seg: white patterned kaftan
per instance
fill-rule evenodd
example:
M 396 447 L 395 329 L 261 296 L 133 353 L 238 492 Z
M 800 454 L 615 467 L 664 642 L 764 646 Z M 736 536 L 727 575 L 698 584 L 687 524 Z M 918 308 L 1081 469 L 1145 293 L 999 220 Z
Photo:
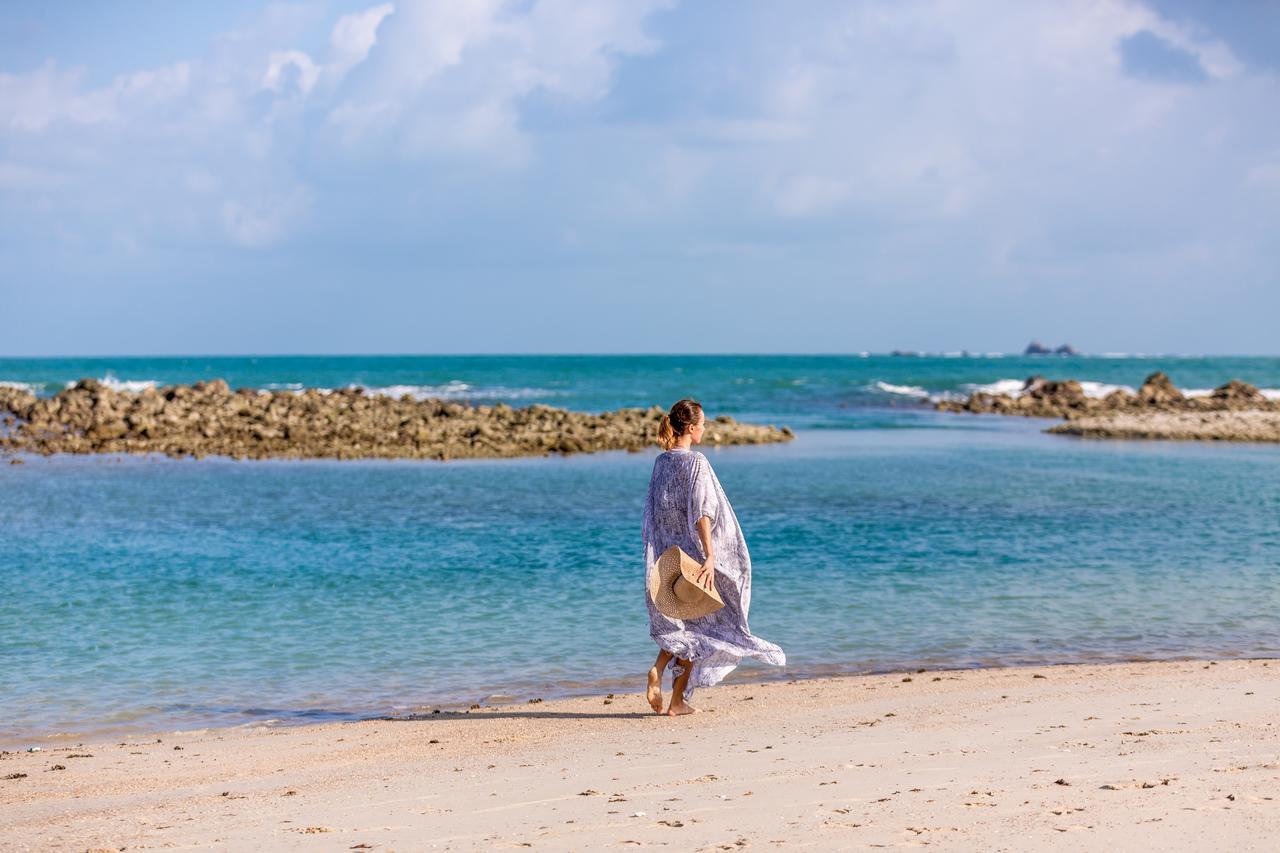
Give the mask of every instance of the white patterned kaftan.
M 648 593 L 648 574 L 645 594 L 649 617 L 651 636 L 661 648 L 692 663 L 692 673 L 683 697 L 688 700 L 696 688 L 714 686 L 736 667 L 742 657 L 751 656 L 781 667 L 787 662 L 783 649 L 750 633 L 747 620 L 751 593 L 751 561 L 738 520 L 706 456 L 697 450 L 675 448 L 656 456 L 643 515 L 644 560 L 647 571 L 655 571 L 655 559 L 674 544 L 701 563 L 705 558 L 696 525 L 701 516 L 712 518 L 711 536 L 715 554 L 715 586 L 726 606 L 706 616 L 687 620 L 671 619 L 658 611 Z M 683 673 L 683 667 L 672 661 L 673 679 Z

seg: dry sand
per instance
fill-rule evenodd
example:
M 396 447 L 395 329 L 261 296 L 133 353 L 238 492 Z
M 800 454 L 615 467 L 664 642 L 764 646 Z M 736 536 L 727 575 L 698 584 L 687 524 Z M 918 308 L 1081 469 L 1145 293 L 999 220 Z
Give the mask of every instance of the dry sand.
M 93 849 L 373 850 L 606 849 L 731 850 L 772 847 L 821 850 L 927 846 L 950 850 L 1275 850 L 1280 843 L 1280 660 L 1122 664 L 923 673 L 722 686 L 698 692 L 703 713 L 679 718 L 654 717 L 638 692 L 436 715 L 414 721 L 371 721 L 280 729 L 214 730 L 2 755 L 0 767 L 0 848 L 8 850 Z

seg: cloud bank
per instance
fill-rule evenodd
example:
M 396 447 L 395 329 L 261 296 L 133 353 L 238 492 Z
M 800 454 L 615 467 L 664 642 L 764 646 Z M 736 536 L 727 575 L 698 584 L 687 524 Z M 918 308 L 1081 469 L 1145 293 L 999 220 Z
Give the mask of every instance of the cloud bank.
M 1219 298 L 1275 307 L 1280 254 L 1270 233 L 1280 211 L 1280 83 L 1273 68 L 1245 61 L 1210 28 L 1132 0 L 1102 0 L 1081 4 L 956 2 L 679 5 L 668 2 L 441 2 L 394 0 L 315 22 L 320 10 L 270 7 L 230 32 L 210 33 L 205 53 L 158 67 L 132 69 L 105 82 L 55 54 L 34 68 L 0 68 L 0 258 L 32 277 L 39 257 L 60 259 L 47 274 L 57 299 L 76 292 L 72 279 L 118 286 L 165 254 L 197 252 L 209 269 L 239 276 L 268 255 L 278 272 L 340 288 L 331 272 L 338 245 L 363 262 L 375 255 L 385 284 L 365 285 L 383 306 L 464 282 L 515 307 L 496 321 L 516 334 L 514 349 L 545 350 L 520 324 L 528 305 L 513 275 L 577 303 L 573 318 L 610 328 L 574 338 L 576 348 L 675 346 L 678 341 L 627 330 L 616 314 L 658 319 L 638 294 L 686 301 L 703 311 L 731 300 L 734 323 L 762 331 L 775 319 L 784 282 L 797 319 L 819 315 L 805 336 L 770 331 L 758 348 L 858 350 L 881 344 L 869 332 L 912 317 L 922 336 L 989 349 L 996 320 L 1060 315 L 1036 334 L 1078 340 L 1080 323 L 1094 323 L 1100 349 L 1130 348 L 1115 337 L 1138 317 L 1163 325 L 1168 335 L 1142 332 L 1142 347 L 1177 348 Z M 254 273 L 288 305 L 299 287 Z M 980 324 L 981 342 L 951 337 L 956 322 Z M 704 349 L 752 349 L 719 332 Z M 841 312 L 881 315 L 881 323 L 836 322 Z M 1114 322 L 1083 305 L 1105 298 Z M 1261 326 L 1246 336 L 1246 348 L 1264 347 Z M 444 302 L 463 312 L 480 307 L 450 295 Z

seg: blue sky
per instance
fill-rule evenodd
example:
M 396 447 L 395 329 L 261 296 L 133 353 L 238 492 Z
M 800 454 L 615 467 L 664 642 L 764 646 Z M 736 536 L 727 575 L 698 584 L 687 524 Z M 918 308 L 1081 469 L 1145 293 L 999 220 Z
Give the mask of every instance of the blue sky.
M 0 300 L 6 318 L 0 354 L 399 352 L 854 352 L 866 350 L 1018 350 L 1032 337 L 1094 351 L 1276 353 L 1280 285 L 1280 4 L 1113 0 L 1078 3 L 976 2 L 497 2 L 148 3 L 6 3 L 0 13 Z

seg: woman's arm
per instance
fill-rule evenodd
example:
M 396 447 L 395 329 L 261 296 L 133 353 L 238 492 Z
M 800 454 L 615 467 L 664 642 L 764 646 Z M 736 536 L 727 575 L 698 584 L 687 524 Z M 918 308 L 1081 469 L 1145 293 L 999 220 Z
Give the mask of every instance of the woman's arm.
M 704 515 L 697 520 L 696 527 L 698 536 L 701 541 L 703 552 L 706 558 L 701 571 L 697 578 L 697 583 L 705 589 L 709 590 L 713 588 L 715 563 L 715 555 L 711 532 L 712 519 Z

